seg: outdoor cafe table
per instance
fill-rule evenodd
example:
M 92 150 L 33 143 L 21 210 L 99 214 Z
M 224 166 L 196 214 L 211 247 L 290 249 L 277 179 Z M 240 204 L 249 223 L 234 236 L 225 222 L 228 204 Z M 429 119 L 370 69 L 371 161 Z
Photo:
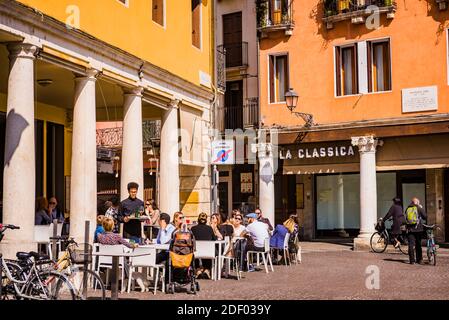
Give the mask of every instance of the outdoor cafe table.
M 130 252 L 124 253 L 126 252 L 118 253 L 101 253 L 95 252 L 91 254 L 94 256 L 99 256 L 112 257 L 112 265 L 111 288 L 111 300 L 118 300 L 118 296 L 119 262 L 120 257 L 126 258 L 130 258 L 134 257 L 145 256 L 149 253 L 138 253 Z M 168 245 L 152 244 L 154 245 L 140 246 L 141 247 L 153 247 L 157 250 L 168 250 L 169 246 Z

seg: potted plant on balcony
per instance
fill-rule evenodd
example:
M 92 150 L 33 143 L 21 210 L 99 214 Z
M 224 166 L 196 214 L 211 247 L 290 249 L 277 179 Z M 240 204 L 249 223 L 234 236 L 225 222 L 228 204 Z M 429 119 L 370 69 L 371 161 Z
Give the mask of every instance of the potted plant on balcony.
M 257 15 L 259 27 L 263 28 L 268 26 L 268 0 L 258 0 L 257 5 Z
M 325 14 L 324 12 L 325 17 L 329 17 L 337 14 L 336 7 L 337 0 L 325 0 L 324 2 Z

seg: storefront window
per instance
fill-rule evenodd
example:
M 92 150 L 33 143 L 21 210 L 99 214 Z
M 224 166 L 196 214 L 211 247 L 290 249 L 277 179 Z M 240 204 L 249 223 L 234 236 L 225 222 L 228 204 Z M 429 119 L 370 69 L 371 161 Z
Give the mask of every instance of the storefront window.
M 341 174 L 337 175 L 317 176 L 316 182 L 317 190 L 316 198 L 317 200 L 317 228 L 319 235 L 330 235 L 343 230 L 347 231 L 351 235 L 356 234 L 356 230 L 360 228 L 360 174 Z M 396 173 L 377 173 L 377 205 L 378 217 L 383 217 L 388 211 L 391 205 L 391 199 L 396 196 Z

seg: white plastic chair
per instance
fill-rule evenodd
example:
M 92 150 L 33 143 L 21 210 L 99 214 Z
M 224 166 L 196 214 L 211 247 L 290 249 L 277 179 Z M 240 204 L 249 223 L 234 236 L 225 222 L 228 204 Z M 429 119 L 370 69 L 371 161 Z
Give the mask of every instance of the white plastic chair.
M 34 230 L 34 241 L 39 245 L 44 245 L 46 249 L 47 255 L 51 258 L 49 259 L 53 259 L 52 255 L 52 251 L 50 247 L 50 238 L 53 234 L 53 224 L 49 224 L 51 225 L 35 225 Z
M 237 281 L 241 279 L 241 276 L 238 261 L 234 254 L 233 245 L 233 241 L 232 243 L 231 237 L 226 237 L 225 240 L 226 241 L 223 255 L 221 257 L 221 265 L 224 265 L 224 260 L 227 260 L 228 263 L 227 270 L 231 271 L 231 264 L 234 263 L 234 269 L 237 277 Z M 231 255 L 225 255 L 231 251 Z
M 270 240 L 271 239 L 267 238 L 264 241 L 264 251 L 248 251 L 247 254 L 247 266 L 249 270 L 250 259 L 255 253 L 258 260 L 260 255 L 261 257 L 265 267 L 266 273 L 269 273 L 267 262 L 268 261 L 270 265 L 272 273 L 273 272 L 274 272 L 270 251 Z
M 109 245 L 97 244 L 97 253 L 104 254 L 115 254 L 119 253 L 130 252 L 131 249 L 123 245 Z M 108 256 L 103 256 L 99 255 L 96 264 L 96 273 L 99 274 L 100 268 L 104 268 L 107 270 L 106 275 L 106 285 L 108 282 L 108 271 L 112 269 L 112 257 Z M 125 266 L 124 257 L 119 257 L 119 267 L 121 274 L 122 283 L 122 287 L 121 292 L 123 293 L 125 290 L 125 284 L 124 286 L 125 278 Z
M 135 269 L 140 267 L 145 268 L 150 268 L 155 270 L 156 274 L 154 278 L 154 294 L 155 296 L 158 288 L 159 274 L 160 269 L 162 269 L 162 292 L 165 293 L 165 283 L 164 279 L 166 270 L 164 264 L 156 264 L 156 249 L 149 247 L 138 247 L 134 249 L 134 253 L 139 254 L 146 254 L 143 256 L 138 256 L 130 258 L 129 263 L 129 270 L 128 285 L 127 292 L 130 293 L 131 283 Z
M 271 248 L 272 251 L 276 250 L 278 252 L 281 250 L 283 250 L 283 254 L 284 260 L 285 265 L 291 265 L 291 261 L 289 251 L 289 247 L 290 233 L 286 233 L 286 235 L 285 235 L 282 248 Z
M 195 259 L 206 260 L 211 260 L 212 262 L 212 280 L 216 280 L 217 278 L 217 259 L 215 251 L 216 247 L 215 242 L 213 241 L 195 241 L 196 246 L 196 250 L 194 254 Z

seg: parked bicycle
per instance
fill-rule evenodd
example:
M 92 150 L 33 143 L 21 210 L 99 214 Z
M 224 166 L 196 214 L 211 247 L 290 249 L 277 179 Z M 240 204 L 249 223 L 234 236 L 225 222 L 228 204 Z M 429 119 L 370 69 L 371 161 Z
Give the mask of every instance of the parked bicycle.
M 64 273 L 68 277 L 75 289 L 77 298 L 81 300 L 92 300 L 94 299 L 105 300 L 105 287 L 99 275 L 88 268 L 88 265 L 92 263 L 92 246 L 88 244 L 80 244 L 79 246 L 73 238 L 67 239 L 59 237 L 57 238 L 52 238 L 52 240 L 57 240 L 66 248 L 58 260 L 54 265 L 53 268 L 60 272 Z
M 26 252 L 17 252 L 17 261 L 4 259 L 0 253 L 0 267 L 1 281 L 0 300 L 15 299 L 48 300 L 76 300 L 75 291 L 69 279 L 62 273 L 42 267 L 52 262 L 47 257 L 34 252 L 24 253 Z M 4 233 L 7 229 L 21 229 L 13 225 L 0 225 L 0 241 L 3 239 Z
M 436 245 L 435 241 L 434 230 L 436 229 L 440 229 L 441 231 L 441 228 L 434 224 L 435 225 L 429 225 L 423 224 L 423 226 L 427 236 L 427 256 L 430 264 L 435 266 L 436 264 L 436 260 L 438 245 Z
M 376 232 L 371 236 L 370 243 L 371 248 L 373 252 L 378 253 L 382 253 L 386 250 L 388 245 L 390 244 L 394 245 L 396 242 L 394 237 L 392 237 L 390 230 L 386 228 L 385 223 L 381 218 L 375 226 Z M 404 254 L 408 254 L 408 244 L 403 234 L 396 237 L 400 244 L 396 248 Z

